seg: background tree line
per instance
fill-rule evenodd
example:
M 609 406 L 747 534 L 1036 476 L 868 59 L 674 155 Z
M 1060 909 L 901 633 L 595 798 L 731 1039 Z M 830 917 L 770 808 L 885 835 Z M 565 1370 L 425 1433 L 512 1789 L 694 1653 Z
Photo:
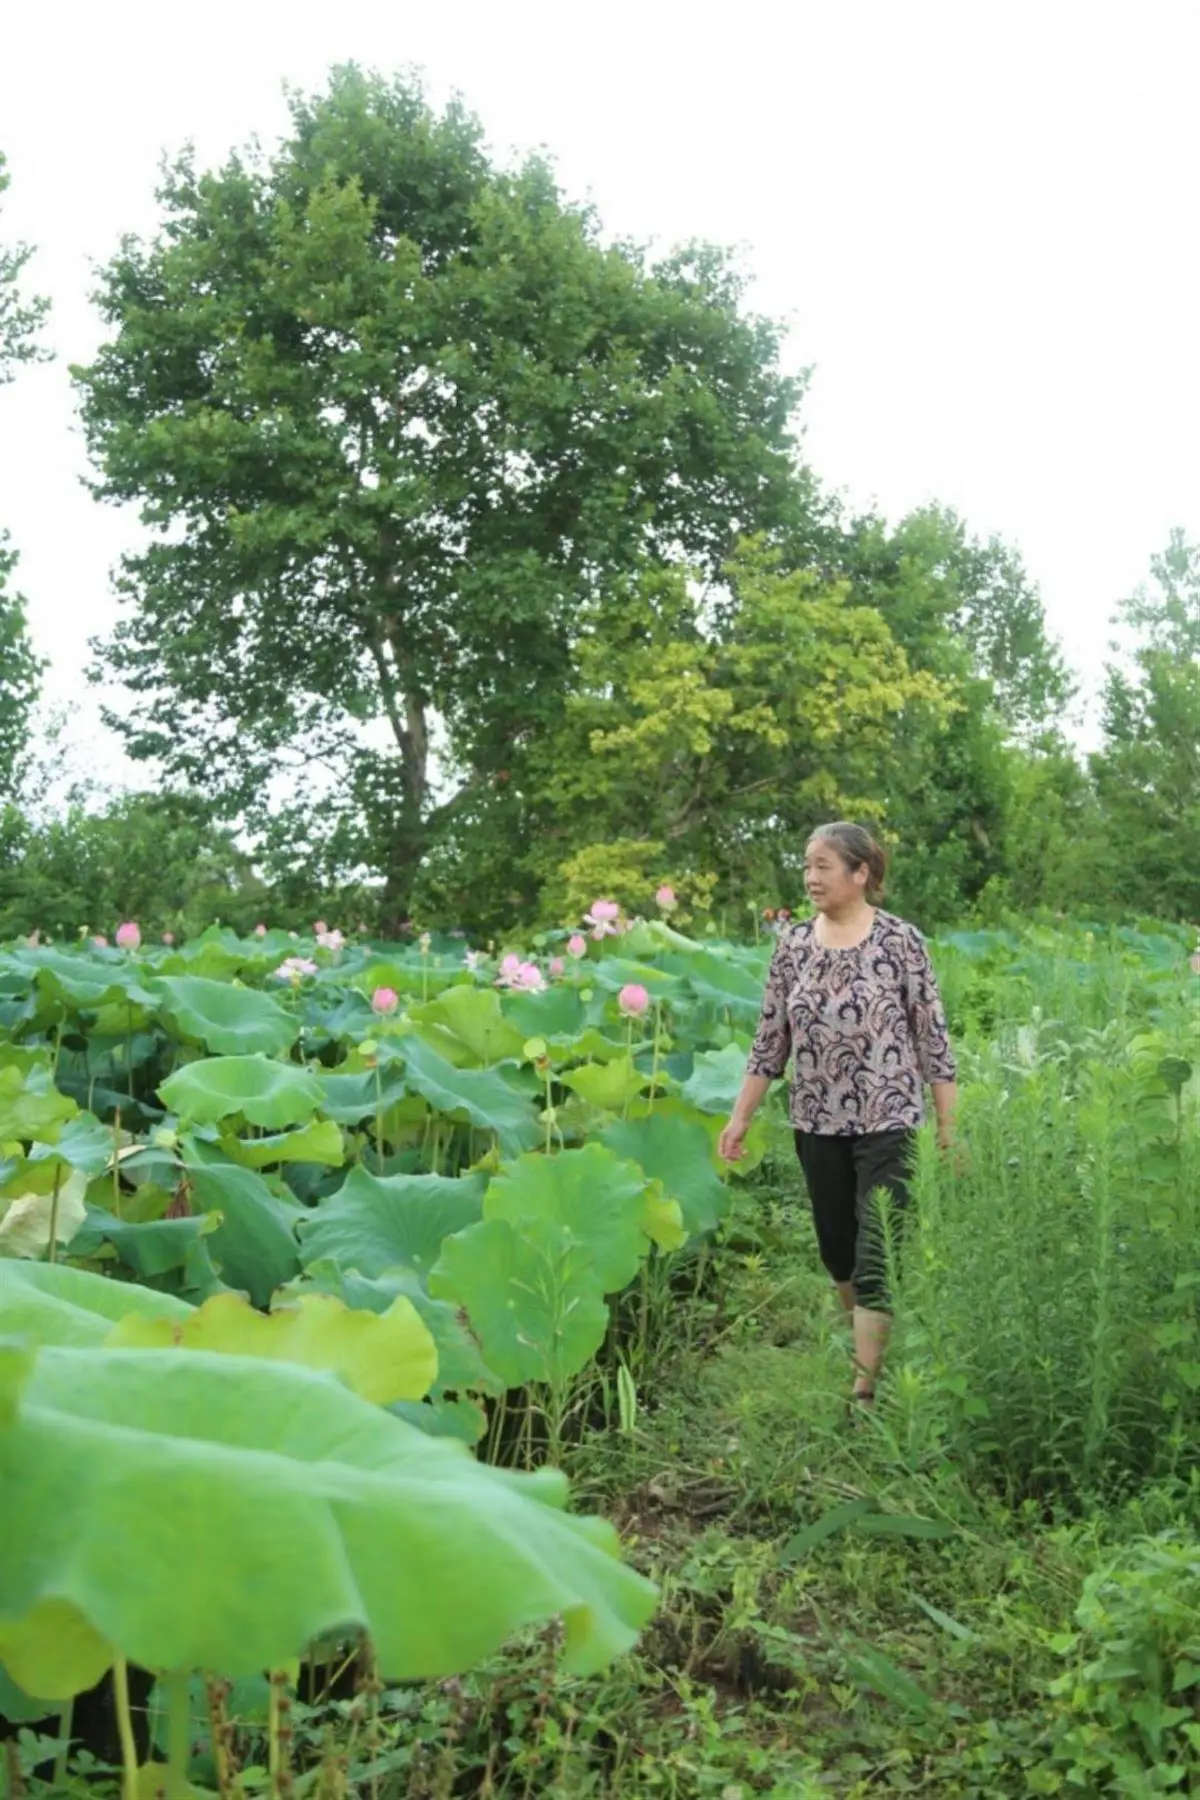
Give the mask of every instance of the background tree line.
M 145 793 L 45 806 L 45 749 L 28 735 L 39 680 L 7 540 L 0 537 L 0 931 L 71 931 L 133 911 L 174 931 L 330 914 L 391 932 L 412 918 L 485 936 L 570 917 L 601 890 L 638 906 L 668 879 L 690 905 L 740 928 L 750 909 L 795 902 L 803 838 L 818 817 L 847 813 L 875 821 L 900 847 L 894 901 L 926 925 L 1041 908 L 1200 917 L 1200 550 L 1177 533 L 1118 617 L 1126 638 L 1104 684 L 1101 749 L 1081 759 L 1067 734 L 1074 687 L 1017 553 L 935 507 L 890 524 L 839 505 L 803 460 L 796 436 L 804 385 L 781 372 L 778 328 L 748 310 L 736 266 L 707 244 L 656 261 L 565 200 L 543 161 L 504 171 L 487 159 L 479 124 L 456 105 L 434 112 L 416 85 L 348 69 L 316 97 L 292 96 L 290 136 L 272 155 L 249 151 L 206 173 L 184 155 L 163 175 L 159 236 L 123 244 L 99 279 L 107 344 L 76 376 L 98 500 L 138 505 L 147 541 L 122 561 L 118 630 L 94 648 L 96 673 L 129 695 L 108 721 L 148 772 Z M 0 382 L 33 354 L 44 304 L 21 296 L 26 248 L 0 249 Z

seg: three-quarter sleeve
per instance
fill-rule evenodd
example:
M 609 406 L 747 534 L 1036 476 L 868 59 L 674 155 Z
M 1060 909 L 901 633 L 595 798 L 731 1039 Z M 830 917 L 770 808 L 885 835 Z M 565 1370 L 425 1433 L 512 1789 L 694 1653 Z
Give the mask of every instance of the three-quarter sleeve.
M 774 1079 L 782 1078 L 790 1059 L 791 1046 L 787 1004 L 791 962 L 788 945 L 788 933 L 784 932 L 777 940 L 767 979 L 757 1031 L 747 1060 L 746 1074 Z
M 912 930 L 909 939 L 905 986 L 909 1023 L 922 1080 L 929 1085 L 947 1084 L 956 1081 L 957 1069 L 944 1010 L 932 964 L 924 941 L 919 932 Z

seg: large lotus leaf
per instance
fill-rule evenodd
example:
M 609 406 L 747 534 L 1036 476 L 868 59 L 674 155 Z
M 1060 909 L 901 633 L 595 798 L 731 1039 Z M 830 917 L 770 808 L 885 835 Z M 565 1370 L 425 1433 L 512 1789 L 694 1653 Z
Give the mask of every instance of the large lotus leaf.
M 222 942 L 204 938 L 190 943 L 162 960 L 157 967 L 162 976 L 188 976 L 205 978 L 220 982 L 229 982 L 247 968 L 262 965 L 269 968 L 277 965 L 278 958 L 272 963 L 243 949 L 232 948 Z
M 605 1063 L 589 1063 L 563 1073 L 558 1079 L 593 1106 L 609 1112 L 618 1112 L 650 1085 L 650 1075 L 639 1071 L 627 1053 L 616 1060 Z
M 428 1398 L 421 1402 L 398 1402 L 391 1410 L 402 1420 L 435 1437 L 448 1437 L 467 1445 L 476 1445 L 487 1430 L 488 1420 L 485 1410 L 473 1399 Z
M 13 1681 L 4 1668 L 0 1664 L 0 1719 L 9 1724 L 31 1724 L 59 1713 L 61 1709 L 61 1702 L 36 1698 L 28 1694 Z
M 276 1299 L 279 1304 L 310 1289 L 335 1296 L 354 1309 L 380 1313 L 386 1312 L 400 1296 L 409 1299 L 431 1334 L 437 1351 L 437 1373 L 431 1391 L 436 1396 L 446 1393 L 499 1393 L 504 1385 L 487 1365 L 458 1308 L 429 1294 L 417 1270 L 398 1267 L 374 1278 L 341 1269 L 327 1261 L 310 1265 L 301 1281 L 293 1283 Z
M 657 1110 L 652 1115 L 614 1124 L 605 1131 L 601 1142 L 618 1156 L 630 1159 L 644 1170 L 647 1177 L 658 1179 L 665 1194 L 678 1204 L 687 1236 L 694 1237 L 712 1232 L 729 1211 L 729 1193 L 714 1167 L 712 1143 L 704 1126 L 698 1122 Z
M 584 1023 L 584 1008 L 576 988 L 564 986 L 551 986 L 538 993 L 511 993 L 504 1002 L 505 1014 L 523 1038 L 541 1037 L 554 1044 L 564 1045 L 576 1042 Z
M 345 1125 L 357 1125 L 380 1110 L 385 1111 L 403 1098 L 406 1092 L 401 1072 L 397 1069 L 383 1070 L 378 1085 L 374 1071 L 373 1070 L 322 1072 L 318 1075 L 323 1091 L 321 1110 L 329 1119 Z
M 0 1202 L 0 1257 L 37 1258 L 49 1248 L 52 1237 L 57 1244 L 70 1245 L 85 1223 L 88 1177 L 80 1170 L 72 1170 L 59 1182 L 57 1195 L 43 1188 L 11 1195 Z
M 52 1141 L 59 1135 L 64 1124 L 79 1111 L 75 1101 L 56 1090 L 49 1070 L 38 1066 L 25 1071 L 15 1066 L 0 1068 L 0 1142 Z
M 220 1221 L 216 1215 L 164 1218 L 146 1222 L 126 1222 L 98 1207 L 88 1206 L 86 1222 L 72 1242 L 72 1255 L 82 1258 L 93 1256 L 106 1244 L 111 1246 L 120 1261 L 142 1280 L 153 1280 L 181 1269 L 190 1287 L 203 1271 L 211 1278 L 211 1265 L 207 1259 L 207 1249 L 199 1240 L 219 1229 Z
M 0 1338 L 24 1338 L 36 1345 L 99 1346 L 106 1341 L 116 1322 L 129 1316 L 179 1321 L 189 1319 L 194 1311 L 186 1302 L 161 1292 L 61 1263 L 0 1261 Z
M 724 1169 L 731 1178 L 744 1178 L 758 1168 L 766 1154 L 768 1141 L 767 1124 L 761 1112 L 752 1122 L 744 1140 L 742 1159 L 733 1164 L 723 1164 L 717 1155 L 718 1145 L 726 1120 L 722 1114 L 706 1114 L 689 1107 L 677 1094 L 654 1099 L 653 1106 L 646 1097 L 631 1102 L 629 1109 L 630 1122 L 650 1116 L 685 1120 L 699 1126 L 707 1134 L 714 1168 Z
M 633 1279 L 653 1240 L 666 1248 L 677 1248 L 684 1240 L 678 1205 L 662 1201 L 661 1190 L 636 1163 L 623 1161 L 599 1143 L 553 1156 L 526 1155 L 502 1172 L 487 1188 L 483 1209 L 485 1219 L 504 1218 L 520 1233 L 528 1226 L 546 1222 L 564 1228 L 572 1240 L 587 1247 L 596 1278 L 605 1294 L 619 1291 Z
M 94 1178 L 111 1165 L 114 1149 L 114 1129 L 102 1123 L 91 1113 L 80 1113 L 68 1120 L 51 1144 L 35 1144 L 30 1153 L 30 1163 L 64 1164 L 81 1171 Z
M 481 1219 L 486 1182 L 482 1176 L 452 1178 L 429 1175 L 374 1176 L 360 1166 L 353 1169 L 341 1187 L 300 1224 L 302 1261 L 307 1265 L 324 1259 L 367 1276 L 377 1276 L 400 1264 L 426 1274 L 438 1260 L 444 1239 Z
M 424 1097 L 435 1110 L 456 1117 L 464 1117 L 481 1130 L 494 1131 L 506 1155 L 530 1148 L 542 1134 L 529 1102 L 513 1089 L 496 1070 L 457 1069 L 426 1044 L 413 1037 L 406 1037 L 402 1044 L 408 1086 Z
M 266 1306 L 272 1293 L 297 1273 L 300 1266 L 295 1227 L 302 1214 L 299 1209 L 276 1196 L 259 1173 L 227 1162 L 191 1138 L 184 1141 L 184 1159 L 194 1199 L 203 1212 L 221 1218 L 209 1242 L 210 1253 L 219 1266 L 223 1280 L 231 1287 L 248 1293 L 255 1305 Z
M 663 959 L 664 965 L 685 976 L 693 992 L 704 1001 L 730 1013 L 735 1018 L 750 1021 L 757 1018 L 761 1006 L 765 975 L 743 967 L 729 956 L 702 949 L 685 956 L 668 956 Z
M 352 1310 L 336 1297 L 313 1293 L 295 1298 L 271 1314 L 260 1313 L 234 1294 L 215 1295 L 183 1319 L 130 1314 L 113 1328 L 107 1343 L 114 1348 L 177 1348 L 251 1357 L 333 1371 L 356 1393 L 381 1405 L 423 1398 L 437 1376 L 438 1360 L 433 1338 L 408 1297 L 397 1296 L 385 1313 Z
M 385 1680 L 448 1676 L 493 1653 L 515 1630 L 562 1614 L 567 1667 L 587 1673 L 629 1647 L 654 1606 L 654 1588 L 618 1561 L 616 1536 L 604 1522 L 563 1513 L 565 1483 L 556 1473 L 520 1476 L 488 1468 L 454 1442 L 423 1434 L 324 1376 L 296 1367 L 199 1352 L 44 1349 L 34 1358 L 10 1348 L 0 1350 L 0 1484 L 5 1500 L 0 1553 L 0 1655 L 22 1687 L 58 1698 L 92 1685 L 98 1672 L 60 1630 L 25 1623 L 46 1594 L 113 1650 L 145 1668 L 214 1670 L 234 1679 L 290 1663 L 320 1634 L 361 1630 L 370 1637 Z
M 381 987 L 390 988 L 402 995 L 415 996 L 420 1002 L 437 995 L 460 981 L 462 968 L 439 967 L 432 958 L 415 958 L 411 961 L 390 960 L 385 962 L 372 962 L 363 970 L 358 982 L 368 995 Z
M 490 1218 L 448 1239 L 430 1279 L 430 1292 L 465 1307 L 488 1364 L 511 1388 L 539 1380 L 560 1389 L 583 1369 L 604 1340 L 609 1312 L 589 1251 L 562 1226 L 551 1223 L 526 1223 L 516 1229 L 503 1218 Z
M 566 1046 L 571 1057 L 602 1064 L 615 1062 L 628 1057 L 628 1045 L 624 1040 L 618 1041 L 607 1036 L 595 1027 L 588 1027 Z M 551 1040 L 552 1047 L 557 1040 Z
M 487 1067 L 505 1059 L 520 1058 L 526 1034 L 504 1018 L 498 994 L 493 990 L 460 983 L 448 988 L 429 1004 L 410 1008 L 410 1017 L 420 1038 L 456 1066 Z
M 696 1055 L 692 1074 L 682 1089 L 682 1099 L 701 1112 L 729 1117 L 745 1077 L 747 1053 L 736 1044 L 729 1044 L 720 1049 L 704 1051 Z
M 300 1162 L 340 1168 L 344 1160 L 344 1147 L 340 1126 L 329 1120 L 314 1120 L 292 1131 L 245 1140 L 230 1136 L 221 1138 L 221 1147 L 225 1154 L 245 1167 L 262 1169 L 290 1162 Z
M 275 1057 L 291 1046 L 299 1035 L 300 1021 L 268 994 L 196 976 L 177 976 L 163 978 L 155 984 L 160 996 L 160 1009 L 180 1031 L 218 1055 L 241 1056 L 257 1053 Z
M 253 1124 L 274 1132 L 309 1119 L 324 1099 L 321 1080 L 303 1068 L 257 1055 L 211 1057 L 184 1065 L 162 1083 L 159 1092 L 166 1104 L 190 1124 L 210 1124 L 240 1114 Z
M 639 985 L 645 987 L 652 997 L 667 999 L 681 992 L 681 982 L 678 976 L 657 965 L 611 956 L 596 963 L 591 971 L 600 987 L 616 992 L 627 985 Z
M 98 1684 L 112 1662 L 112 1648 L 71 1602 L 52 1597 L 37 1600 L 19 1621 L 0 1618 L 0 1654 L 21 1689 L 29 1693 L 48 1685 L 57 1703 Z M 0 1365 L 6 1359 L 0 1350 Z
M 28 954 L 30 969 L 42 994 L 64 1003 L 71 1010 L 92 1012 L 105 1005 L 135 1005 L 153 1008 L 156 1004 L 155 996 L 143 982 L 143 972 L 135 965 L 122 960 L 105 963 L 100 960 L 50 949 L 42 949 Z

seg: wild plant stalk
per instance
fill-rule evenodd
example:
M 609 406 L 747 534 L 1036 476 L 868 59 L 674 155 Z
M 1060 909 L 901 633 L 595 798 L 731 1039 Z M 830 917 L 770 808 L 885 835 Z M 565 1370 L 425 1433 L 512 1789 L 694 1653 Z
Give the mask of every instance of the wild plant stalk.
M 174 1671 L 161 1677 L 167 1700 L 167 1773 L 166 1790 L 167 1800 L 181 1800 L 188 1791 L 188 1773 L 191 1743 L 190 1690 L 189 1676 L 186 1671 Z
M 59 1206 L 63 1167 L 62 1162 L 56 1162 L 49 1223 L 48 1261 L 54 1263 L 57 1259 Z

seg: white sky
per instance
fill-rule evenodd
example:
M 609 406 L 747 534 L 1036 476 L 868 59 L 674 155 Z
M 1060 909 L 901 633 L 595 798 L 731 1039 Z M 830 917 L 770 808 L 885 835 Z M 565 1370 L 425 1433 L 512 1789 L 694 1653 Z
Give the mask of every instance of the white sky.
M 1173 524 L 1200 533 L 1200 332 L 1196 328 L 1194 223 L 1200 155 L 1200 3 L 1186 0 L 742 0 L 738 6 L 551 0 L 352 0 L 338 7 L 305 0 L 210 0 L 182 7 L 136 0 L 61 3 L 8 14 L 0 34 L 0 139 L 13 177 L 0 232 L 38 244 L 30 282 L 52 296 L 55 363 L 0 391 L 0 522 L 12 532 L 38 647 L 52 658 L 50 696 L 69 703 L 101 769 L 121 769 L 82 680 L 87 638 L 116 616 L 107 572 L 138 532 L 134 518 L 96 507 L 79 483 L 85 466 L 65 365 L 91 357 L 100 333 L 88 303 L 89 266 L 108 257 L 122 232 L 152 229 L 158 155 L 192 138 L 206 163 L 255 134 L 269 141 L 285 125 L 281 83 L 318 88 L 332 62 L 423 68 L 435 100 L 457 88 L 483 120 L 496 152 L 548 147 L 569 193 L 594 198 L 607 229 L 667 246 L 692 235 L 741 246 L 757 280 L 753 304 L 790 320 L 789 362 L 816 368 L 805 414 L 809 460 L 828 482 L 894 516 L 930 498 L 954 505 L 979 534 L 999 533 L 1021 548 L 1073 665 L 1093 680 L 1103 661 L 1112 606 L 1140 580 Z

